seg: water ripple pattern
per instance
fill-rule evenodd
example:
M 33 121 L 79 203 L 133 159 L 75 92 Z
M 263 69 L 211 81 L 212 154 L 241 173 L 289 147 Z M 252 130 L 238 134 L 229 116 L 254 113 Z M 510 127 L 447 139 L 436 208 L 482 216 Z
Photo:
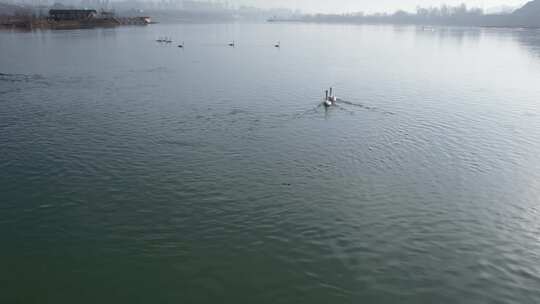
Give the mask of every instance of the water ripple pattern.
M 142 27 L 64 31 L 0 32 L 0 235 L 1 303 L 540 303 L 540 107 L 540 64 L 538 31 L 452 28 L 425 32 L 414 27 L 278 24 L 167 24 Z M 334 86 L 339 99 L 336 106 L 326 108 L 321 105 L 325 87 Z M 161 35 L 185 42 L 184 50 L 154 43 Z M 229 49 L 225 43 L 235 40 L 238 46 Z M 281 40 L 280 50 L 271 45 Z

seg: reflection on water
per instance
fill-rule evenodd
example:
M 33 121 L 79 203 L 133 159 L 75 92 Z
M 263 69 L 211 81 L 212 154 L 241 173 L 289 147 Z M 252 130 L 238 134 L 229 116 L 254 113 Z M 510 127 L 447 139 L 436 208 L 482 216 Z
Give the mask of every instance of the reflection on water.
M 516 30 L 511 33 L 515 38 L 518 43 L 523 46 L 527 49 L 536 57 L 540 56 L 540 29 L 519 29 L 521 30 Z
M 483 31 L 481 28 L 474 27 L 470 28 L 464 27 L 428 27 L 423 26 L 415 28 L 415 34 L 422 37 L 426 36 L 430 39 L 436 38 L 442 41 L 447 40 L 451 40 L 451 42 L 461 46 L 465 41 L 470 42 L 478 42 L 482 35 Z
M 193 24 L 27 33 L 0 32 L 0 188 L 2 192 L 0 224 L 2 303 L 57 302 L 187 302 L 325 303 L 344 302 L 411 303 L 535 303 L 540 300 L 539 233 L 540 160 L 538 30 L 288 24 Z M 336 87 L 340 99 L 335 107 L 322 107 L 323 88 Z M 186 42 L 183 50 L 154 43 L 160 35 Z M 226 45 L 233 40 L 238 43 L 234 49 Z M 272 45 L 281 40 L 280 51 Z

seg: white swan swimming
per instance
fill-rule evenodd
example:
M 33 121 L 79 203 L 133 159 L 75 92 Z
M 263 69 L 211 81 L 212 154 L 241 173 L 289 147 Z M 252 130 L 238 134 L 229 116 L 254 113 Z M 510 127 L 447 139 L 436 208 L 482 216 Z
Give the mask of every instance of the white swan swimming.
M 329 107 L 333 105 L 337 102 L 337 97 L 334 95 L 332 86 L 331 88 L 330 86 L 329 92 L 327 89 L 325 92 L 325 96 L 324 105 L 327 107 Z

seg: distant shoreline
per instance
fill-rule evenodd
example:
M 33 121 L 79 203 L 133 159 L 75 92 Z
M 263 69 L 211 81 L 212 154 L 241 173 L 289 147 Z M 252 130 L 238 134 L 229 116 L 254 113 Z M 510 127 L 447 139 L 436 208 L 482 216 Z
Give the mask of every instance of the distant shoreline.
M 418 26 L 452 26 L 469 27 L 492 28 L 517 28 L 536 29 L 540 29 L 540 25 L 530 25 L 515 23 L 517 24 L 494 24 L 472 23 L 440 23 L 432 22 L 434 23 L 410 22 L 382 21 L 352 21 L 348 20 L 338 21 L 309 20 L 295 19 L 280 19 L 278 20 L 267 20 L 268 23 L 293 23 L 316 24 L 335 24 L 358 25 L 395 25 Z
M 484 14 L 483 10 L 479 8 L 469 8 L 464 4 L 455 7 L 444 5 L 440 7 L 430 7 L 426 8 L 418 7 L 415 13 L 399 10 L 392 14 L 380 13 L 367 15 L 362 13 L 346 14 L 328 14 L 306 15 L 296 16 L 292 18 L 284 18 L 276 17 L 266 20 L 269 22 L 291 22 L 314 23 L 373 24 L 391 24 L 395 25 L 399 24 L 429 26 L 465 26 L 488 27 L 521 28 L 540 28 L 540 0 L 534 0 L 527 3 L 522 7 L 510 13 L 492 14 Z
M 77 29 L 103 27 L 114 27 L 128 25 L 147 25 L 155 22 L 148 21 L 147 17 L 120 17 L 105 19 L 77 20 L 62 20 L 58 21 L 47 18 L 37 18 L 29 16 L 17 16 L 1 17 L 0 15 L 0 28 L 5 30 L 14 29 L 32 30 L 35 29 L 48 29 L 52 30 L 63 29 Z

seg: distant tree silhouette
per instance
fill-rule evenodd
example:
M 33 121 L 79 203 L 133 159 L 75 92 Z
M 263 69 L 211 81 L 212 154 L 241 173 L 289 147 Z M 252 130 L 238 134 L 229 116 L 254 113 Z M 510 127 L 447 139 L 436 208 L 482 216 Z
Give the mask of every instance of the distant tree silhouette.
M 528 3 L 524 6 L 513 13 L 492 15 L 485 14 L 482 8 L 468 8 L 465 3 L 455 6 L 451 6 L 444 4 L 438 7 L 424 7 L 418 6 L 415 13 L 410 13 L 403 10 L 399 10 L 392 14 L 380 13 L 370 14 L 358 13 L 337 15 L 335 14 L 327 14 L 307 15 L 302 17 L 297 21 L 314 22 L 339 22 L 362 23 L 422 24 L 445 25 L 491 26 L 509 26 L 540 27 L 540 0 L 535 0 Z

